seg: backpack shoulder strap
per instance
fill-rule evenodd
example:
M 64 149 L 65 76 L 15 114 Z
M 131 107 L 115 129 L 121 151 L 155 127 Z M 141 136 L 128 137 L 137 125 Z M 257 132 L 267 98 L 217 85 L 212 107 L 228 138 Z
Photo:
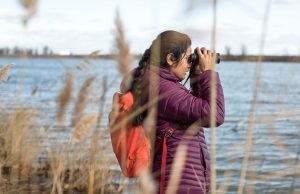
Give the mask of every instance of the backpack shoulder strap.
M 160 179 L 160 194 L 164 194 L 165 186 L 164 187 L 165 183 L 165 179 L 166 163 L 167 151 L 167 147 L 166 143 L 167 139 L 168 138 L 172 136 L 175 130 L 175 128 L 170 128 L 165 132 L 162 144 L 163 149 L 162 152 L 161 168 Z

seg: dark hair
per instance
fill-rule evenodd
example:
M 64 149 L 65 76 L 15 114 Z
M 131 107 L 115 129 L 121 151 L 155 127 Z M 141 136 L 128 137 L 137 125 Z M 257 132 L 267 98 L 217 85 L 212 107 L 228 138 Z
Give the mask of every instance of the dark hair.
M 168 30 L 170 31 L 165 31 L 159 34 L 155 40 L 154 39 L 149 49 L 146 49 L 140 60 L 137 68 L 135 69 L 130 89 L 129 89 L 133 94 L 134 98 L 134 102 L 133 106 L 132 111 L 133 112 L 138 109 L 141 105 L 141 99 L 144 86 L 143 79 L 146 70 L 150 64 L 161 67 L 168 67 L 166 60 L 166 56 L 170 53 L 172 53 L 174 57 L 175 62 L 173 63 L 178 64 L 181 59 L 182 54 L 186 52 L 186 51 L 191 45 L 191 40 L 188 35 L 175 31 Z M 143 112 L 133 119 L 132 124 L 136 126 L 142 123 L 143 119 Z

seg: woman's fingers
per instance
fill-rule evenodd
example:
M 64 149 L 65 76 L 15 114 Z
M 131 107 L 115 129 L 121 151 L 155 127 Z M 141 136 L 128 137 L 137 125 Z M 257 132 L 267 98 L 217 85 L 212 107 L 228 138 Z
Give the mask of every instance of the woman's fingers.
M 204 47 L 201 48 L 202 55 L 206 55 L 211 56 L 212 52 Z
M 201 74 L 203 72 L 207 70 L 213 70 L 214 68 L 215 59 L 216 53 L 211 51 L 204 47 L 198 48 L 200 47 L 196 47 L 196 51 L 199 57 L 199 65 L 197 65 L 195 73 L 197 74 Z
M 201 55 L 203 56 L 207 55 L 207 49 L 204 47 L 203 46 L 200 50 Z
M 212 52 L 209 50 L 207 50 L 207 54 L 210 58 L 212 56 Z
M 213 57 L 213 52 L 212 52 L 204 47 L 200 48 L 197 48 L 197 51 L 199 55 L 199 61 L 201 72 L 208 70 L 213 69 L 213 63 L 212 65 Z

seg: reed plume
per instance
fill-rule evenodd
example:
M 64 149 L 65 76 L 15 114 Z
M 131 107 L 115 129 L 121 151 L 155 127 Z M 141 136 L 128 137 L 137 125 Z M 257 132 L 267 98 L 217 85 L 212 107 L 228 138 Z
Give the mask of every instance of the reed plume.
M 84 72 L 84 71 L 88 70 L 88 66 L 90 63 L 90 59 L 94 59 L 95 58 L 99 55 L 100 51 L 101 50 L 98 50 L 94 51 L 84 58 L 82 62 L 78 63 L 76 66 L 77 70 L 78 68 L 79 70 Z
M 23 25 L 26 26 L 29 20 L 36 14 L 37 10 L 37 8 L 38 0 L 20 0 L 21 6 L 26 10 L 26 14 L 23 16 L 22 21 L 23 21 Z
M 82 139 L 86 138 L 93 126 L 96 124 L 98 115 L 96 114 L 91 114 L 86 116 L 85 116 L 81 118 L 79 122 L 78 121 L 76 125 L 73 129 L 72 135 L 70 141 L 71 144 L 76 143 Z
M 90 59 L 97 57 L 100 53 L 102 51 L 98 50 L 96 50 L 91 53 L 85 58 Z
M 121 19 L 119 14 L 117 11 L 117 14 L 115 22 L 116 27 L 115 42 L 117 49 L 117 59 L 119 72 L 124 76 L 129 74 L 130 70 L 130 65 L 133 59 L 133 58 L 130 54 L 130 50 L 125 38 L 125 34 Z
M 72 119 L 71 124 L 72 127 L 75 127 L 78 121 L 80 121 L 81 118 L 84 114 L 84 109 L 85 109 L 88 102 L 89 92 L 90 94 L 90 88 L 92 83 L 95 79 L 95 76 L 93 76 L 88 78 L 87 78 L 84 83 L 79 92 L 76 104 L 75 103 L 75 108 L 74 110 Z
M 12 66 L 12 64 L 6 64 L 1 68 L 0 73 L 0 81 L 5 81 L 8 77 L 8 72 L 9 70 Z
M 59 95 L 58 96 L 58 101 L 57 116 L 57 120 L 60 122 L 62 122 L 64 118 L 67 107 L 72 97 L 73 87 L 74 89 L 73 82 L 73 74 L 70 72 L 68 72 L 66 76 L 66 84 L 64 88 L 64 89 L 61 90 Z
M 5 138 L 5 144 L 4 149 L 6 152 L 6 161 L 9 165 L 13 165 L 17 164 L 21 161 L 22 157 L 23 146 L 24 146 L 27 136 L 29 132 L 28 131 L 32 123 L 32 118 L 30 113 L 25 110 L 19 110 L 14 113 L 13 113 L 8 116 L 6 126 L 1 130 L 4 130 Z
M 37 111 L 30 109 L 20 109 L 7 115 L 2 115 L 0 123 L 0 143 L 1 147 L 0 156 L 0 167 L 1 171 L 13 181 L 15 181 L 17 185 L 21 183 L 21 179 L 27 180 L 34 171 L 33 167 L 34 163 L 38 158 L 41 152 L 44 139 L 44 132 L 41 127 L 36 127 L 36 119 Z M 3 182 L 0 174 L 0 187 Z

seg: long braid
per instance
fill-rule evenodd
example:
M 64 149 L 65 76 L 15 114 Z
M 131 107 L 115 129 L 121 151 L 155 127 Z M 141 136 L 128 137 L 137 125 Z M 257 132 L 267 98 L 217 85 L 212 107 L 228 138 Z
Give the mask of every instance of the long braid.
M 140 60 L 137 68 L 135 69 L 132 82 L 131 87 L 130 89 L 133 94 L 134 98 L 134 102 L 132 110 L 132 112 L 136 111 L 141 105 L 141 99 L 143 88 L 143 78 L 149 63 L 150 55 L 150 49 L 146 49 Z M 135 117 L 132 122 L 133 125 L 138 125 L 143 121 L 143 117 L 141 112 L 140 114 Z

